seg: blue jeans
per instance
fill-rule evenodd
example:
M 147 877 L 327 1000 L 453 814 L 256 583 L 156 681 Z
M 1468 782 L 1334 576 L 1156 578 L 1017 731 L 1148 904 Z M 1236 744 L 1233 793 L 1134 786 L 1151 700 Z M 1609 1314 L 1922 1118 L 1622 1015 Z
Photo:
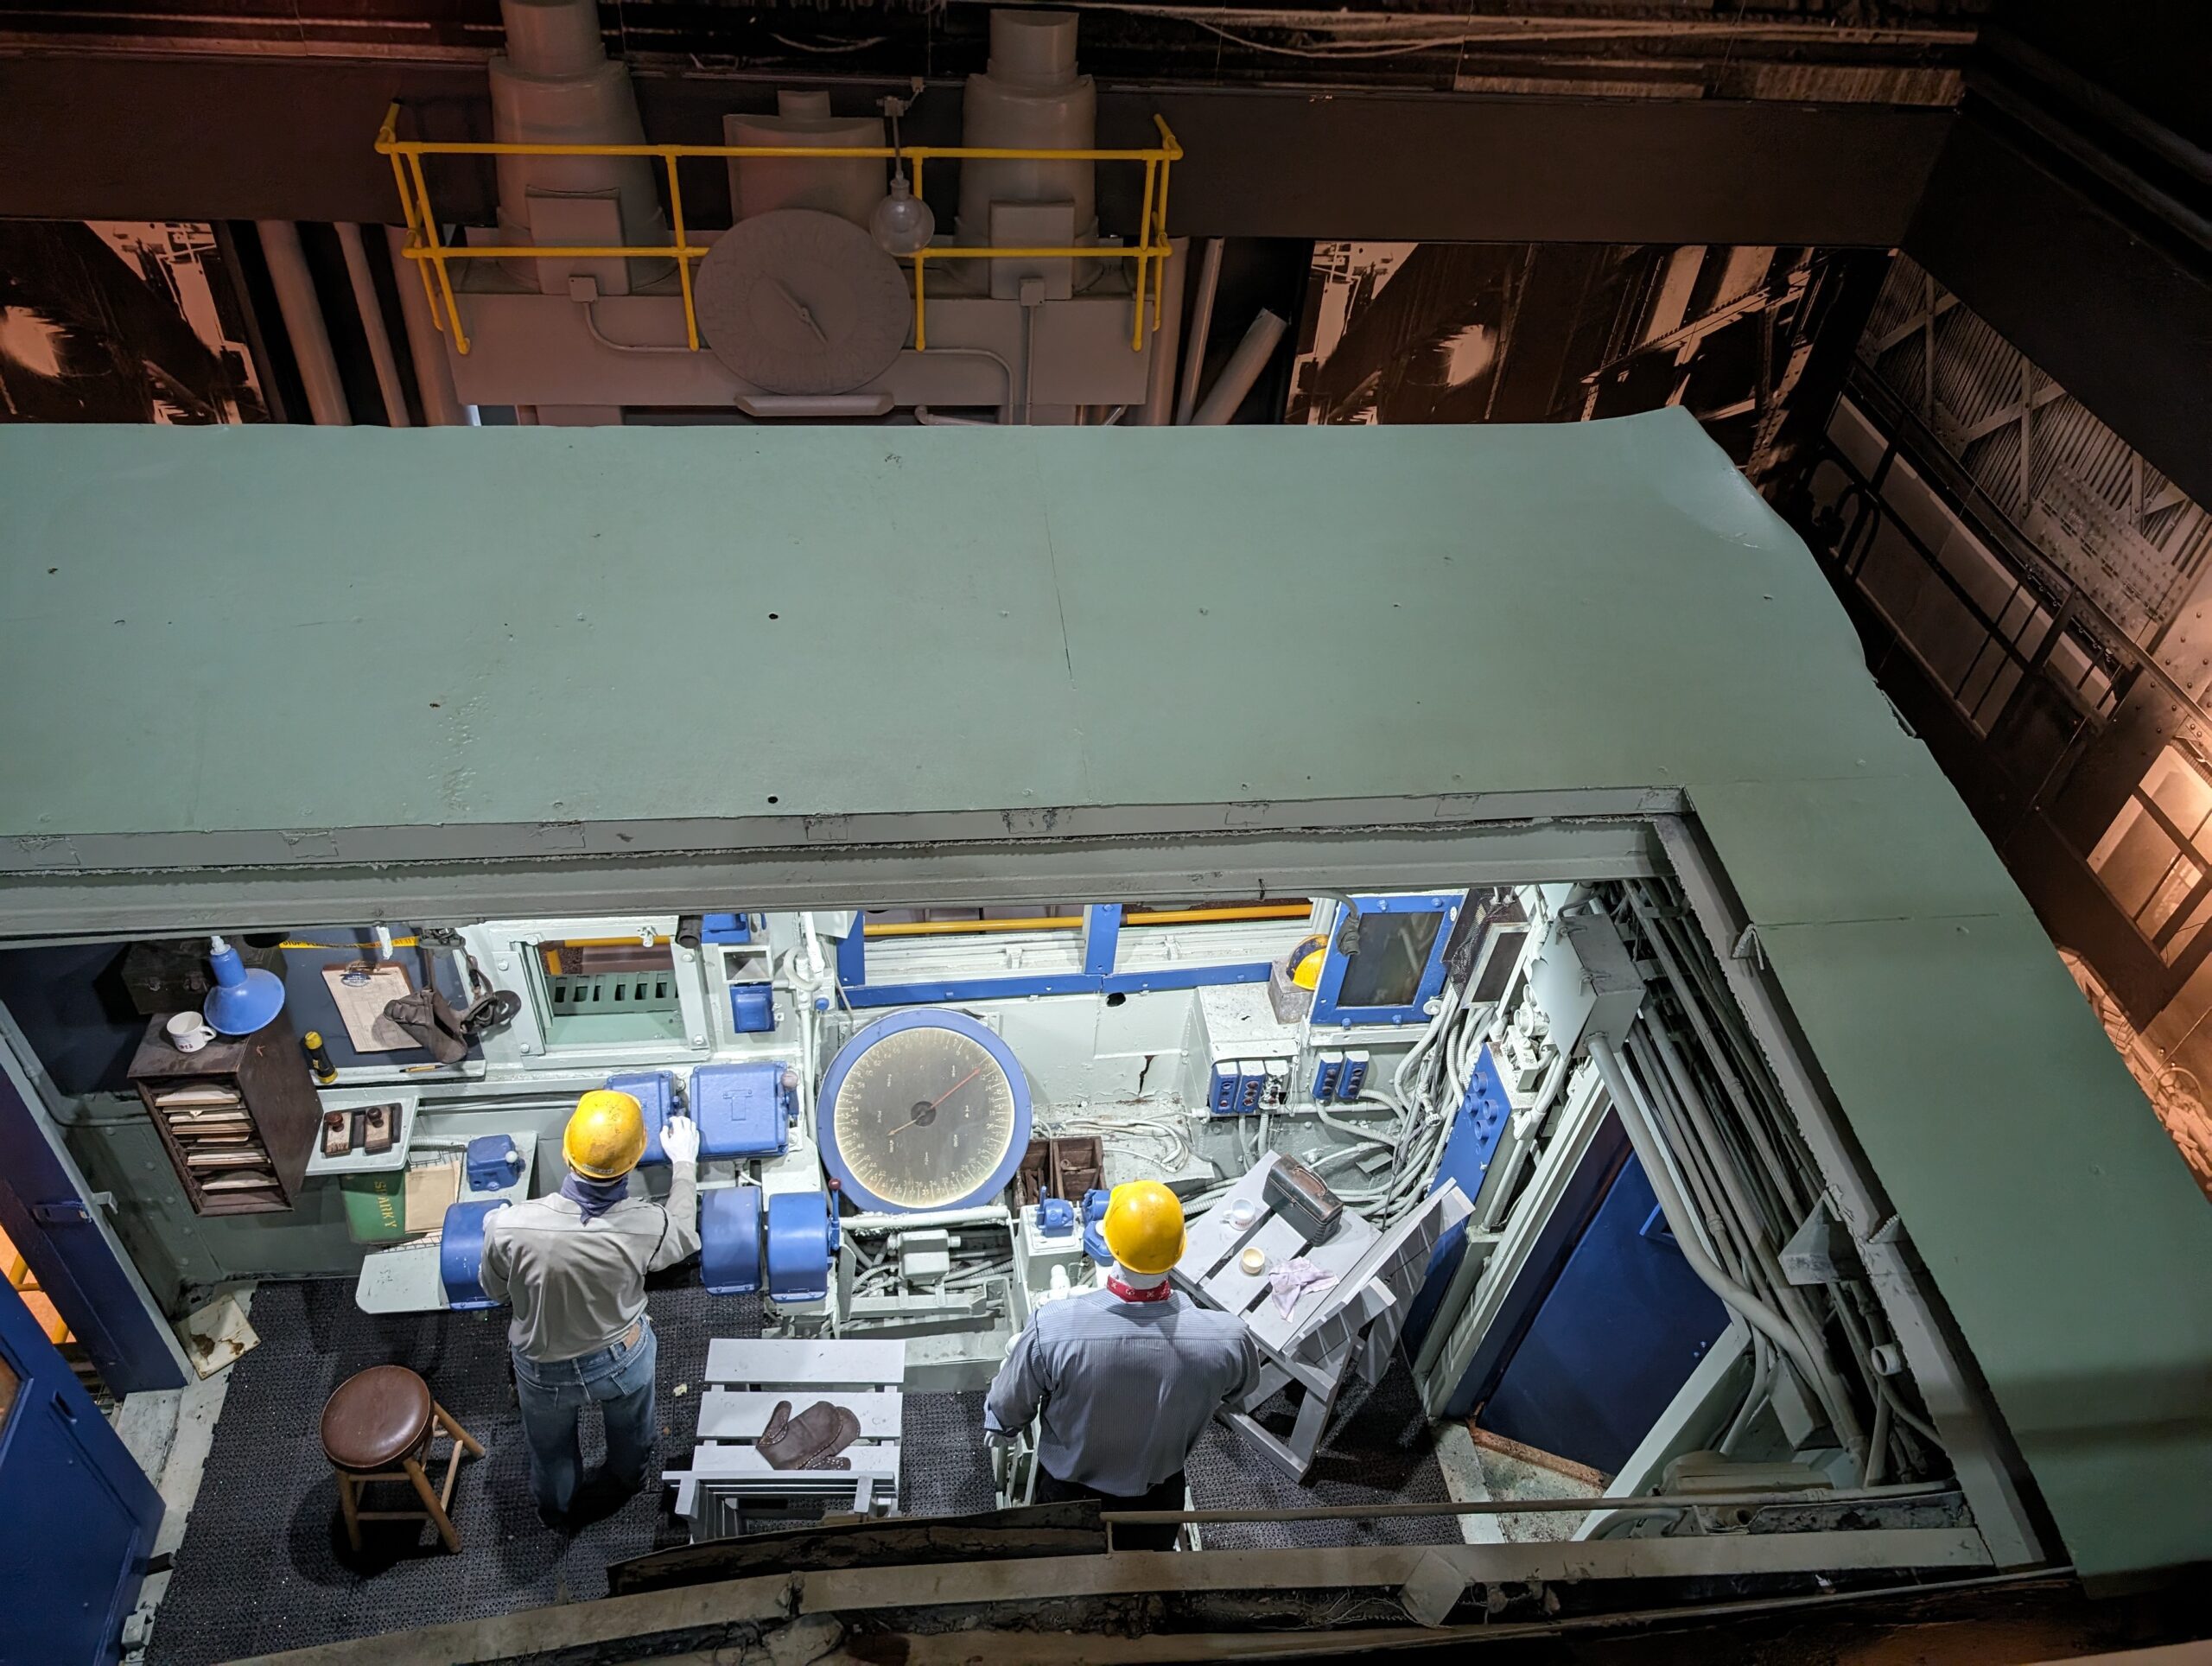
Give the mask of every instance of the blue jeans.
M 542 1510 L 564 1514 L 573 1504 L 582 1466 L 577 1428 L 581 1413 L 589 1401 L 601 1403 L 607 1444 L 606 1474 L 622 1486 L 641 1485 L 653 1441 L 657 1340 L 648 1319 L 639 1318 L 633 1341 L 626 1338 L 603 1350 L 559 1362 L 532 1361 L 518 1351 L 512 1353 L 534 1495 Z

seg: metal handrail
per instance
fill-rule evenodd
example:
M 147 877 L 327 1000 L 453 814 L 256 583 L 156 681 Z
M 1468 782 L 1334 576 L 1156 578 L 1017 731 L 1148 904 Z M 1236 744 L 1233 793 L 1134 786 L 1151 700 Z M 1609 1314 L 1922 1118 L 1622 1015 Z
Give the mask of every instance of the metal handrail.
M 673 258 L 677 266 L 690 351 L 701 349 L 690 264 L 710 251 L 688 238 L 677 162 L 684 159 L 898 160 L 912 164 L 913 195 L 921 197 L 924 164 L 931 160 L 1142 162 L 1145 172 L 1137 241 L 1129 246 L 1008 247 L 975 245 L 928 246 L 912 252 L 915 349 L 926 352 L 925 263 L 973 259 L 1128 259 L 1135 263 L 1131 351 L 1143 350 L 1149 267 L 1152 331 L 1160 329 L 1165 263 L 1172 251 L 1166 228 L 1170 169 L 1185 154 L 1164 117 L 1153 116 L 1161 143 L 1155 148 L 1135 149 L 874 146 L 822 147 L 652 144 L 568 144 L 403 140 L 396 134 L 401 106 L 390 105 L 373 148 L 390 159 L 409 233 L 404 256 L 416 264 L 436 327 L 451 334 L 455 352 L 466 356 L 470 346 L 460 319 L 449 266 L 452 261 L 492 258 Z M 547 245 L 516 243 L 461 247 L 442 242 L 422 162 L 423 156 L 636 157 L 660 159 L 667 178 L 673 240 L 670 245 Z

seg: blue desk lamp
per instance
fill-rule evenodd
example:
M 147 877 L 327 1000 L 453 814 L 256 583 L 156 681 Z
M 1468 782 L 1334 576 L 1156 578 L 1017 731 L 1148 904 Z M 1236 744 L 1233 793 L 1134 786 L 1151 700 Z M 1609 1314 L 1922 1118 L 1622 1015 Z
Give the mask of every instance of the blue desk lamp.
M 260 969 L 245 969 L 237 951 L 219 935 L 211 938 L 211 962 L 215 984 L 203 1001 L 203 1014 L 209 1025 L 221 1034 L 234 1036 L 248 1035 L 271 1021 L 283 1007 L 285 993 L 282 980 L 274 973 Z

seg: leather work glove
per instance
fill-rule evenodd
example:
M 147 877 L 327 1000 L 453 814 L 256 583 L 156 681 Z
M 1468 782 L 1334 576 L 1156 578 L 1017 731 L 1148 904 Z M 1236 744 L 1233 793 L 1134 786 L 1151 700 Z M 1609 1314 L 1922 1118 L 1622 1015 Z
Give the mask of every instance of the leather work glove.
M 814 1402 L 795 1418 L 791 1415 L 791 1401 L 779 1401 L 755 1448 L 773 1469 L 849 1470 L 851 1459 L 837 1456 L 859 1435 L 858 1417 L 849 1409 L 823 1400 Z
M 662 1149 L 672 1166 L 696 1166 L 700 1148 L 700 1135 L 696 1123 L 691 1118 L 680 1115 L 671 1115 L 664 1122 L 661 1131 Z

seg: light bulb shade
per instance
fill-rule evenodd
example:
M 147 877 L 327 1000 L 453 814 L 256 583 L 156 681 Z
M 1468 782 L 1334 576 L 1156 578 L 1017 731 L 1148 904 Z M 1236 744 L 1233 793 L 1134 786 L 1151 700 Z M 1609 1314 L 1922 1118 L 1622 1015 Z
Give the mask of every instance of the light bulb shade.
M 202 1002 L 202 1013 L 211 1027 L 224 1035 L 240 1036 L 252 1033 L 271 1021 L 282 1009 L 285 997 L 284 985 L 277 976 L 263 969 L 245 969 L 236 950 L 219 938 L 214 939 L 210 963 L 215 982 Z
M 935 233 L 935 215 L 925 202 L 913 195 L 903 171 L 893 179 L 890 192 L 871 213 L 870 230 L 878 245 L 893 257 L 909 257 L 929 245 Z

